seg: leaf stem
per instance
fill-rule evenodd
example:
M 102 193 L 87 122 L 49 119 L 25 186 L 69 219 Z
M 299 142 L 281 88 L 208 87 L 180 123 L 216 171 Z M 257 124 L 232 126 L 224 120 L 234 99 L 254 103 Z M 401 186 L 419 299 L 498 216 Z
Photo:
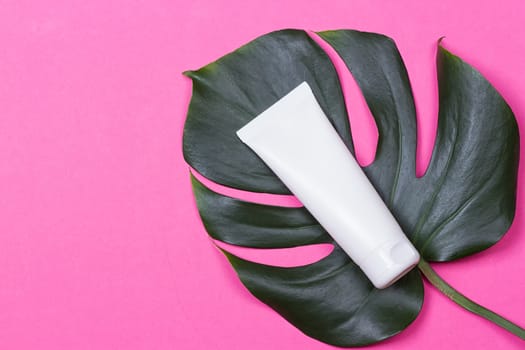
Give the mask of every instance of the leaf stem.
M 418 265 L 419 270 L 421 271 L 430 283 L 446 296 L 463 308 L 490 321 L 505 329 L 525 341 L 525 329 L 522 328 L 490 310 L 474 302 L 460 293 L 440 277 L 425 260 L 421 259 Z

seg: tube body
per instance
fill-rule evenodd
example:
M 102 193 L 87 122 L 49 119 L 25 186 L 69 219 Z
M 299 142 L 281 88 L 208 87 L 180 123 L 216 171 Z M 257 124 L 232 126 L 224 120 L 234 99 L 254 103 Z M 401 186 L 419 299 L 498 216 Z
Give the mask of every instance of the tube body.
M 307 83 L 304 82 L 297 87 L 243 127 L 237 131 L 238 137 L 258 155 L 273 171 L 350 257 L 358 265 L 377 288 L 386 288 L 416 265 L 419 260 L 419 254 L 408 239 L 374 188 L 325 115 Z

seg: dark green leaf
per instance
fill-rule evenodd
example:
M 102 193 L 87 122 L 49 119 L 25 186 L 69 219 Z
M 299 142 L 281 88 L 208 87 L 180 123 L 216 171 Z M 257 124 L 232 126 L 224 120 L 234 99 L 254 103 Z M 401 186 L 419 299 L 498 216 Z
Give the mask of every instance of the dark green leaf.
M 498 93 L 475 69 L 440 47 L 437 60 L 440 98 L 438 134 L 430 166 L 423 178 L 415 177 L 416 115 L 407 72 L 394 42 L 383 35 L 346 30 L 319 33 L 341 56 L 354 76 L 375 118 L 380 134 L 375 162 L 364 170 L 409 237 L 427 260 L 445 261 L 474 253 L 492 245 L 506 232 L 514 216 L 518 159 L 518 131 L 512 112 Z M 184 155 L 189 164 L 206 177 L 224 185 L 257 192 L 288 193 L 286 188 L 253 152 L 236 139 L 235 131 L 304 80 L 308 81 L 322 107 L 351 151 L 352 147 L 347 117 L 337 75 L 328 57 L 303 31 L 285 30 L 265 35 L 197 71 L 185 73 L 193 79 L 193 93 L 184 132 Z M 356 266 L 337 246 L 327 258 L 307 266 L 292 268 L 273 267 L 247 261 L 225 253 L 248 289 L 308 335 L 333 345 L 354 346 L 376 342 L 401 331 L 417 316 L 424 298 L 420 275 L 415 270 L 387 290 L 376 290 Z M 233 244 L 261 248 L 279 248 L 332 241 L 326 233 L 304 208 L 287 208 L 250 203 L 218 194 L 192 179 L 199 212 L 207 230 L 213 238 Z

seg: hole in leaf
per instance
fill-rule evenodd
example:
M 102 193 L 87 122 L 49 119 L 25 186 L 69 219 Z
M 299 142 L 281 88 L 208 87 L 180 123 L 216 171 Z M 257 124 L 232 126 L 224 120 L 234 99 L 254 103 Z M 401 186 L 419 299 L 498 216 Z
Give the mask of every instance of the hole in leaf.
M 283 267 L 293 267 L 302 266 L 314 263 L 328 256 L 333 251 L 334 247 L 333 245 L 328 243 L 322 244 L 317 244 L 288 248 L 263 249 L 243 247 L 232 245 L 216 240 L 213 242 L 219 247 L 243 259 L 267 265 Z
M 322 48 L 329 57 L 335 68 L 339 78 L 347 110 L 351 125 L 351 130 L 355 152 L 356 159 L 361 166 L 366 166 L 372 163 L 375 157 L 378 138 L 378 131 L 373 116 L 357 83 L 351 73 L 342 59 L 334 49 L 314 32 L 307 31 L 308 35 Z
M 438 45 L 432 40 L 424 46 L 410 52 L 402 55 L 408 73 L 418 121 L 417 126 L 416 168 L 416 176 L 420 177 L 424 175 L 429 165 L 435 142 L 437 128 L 439 104 L 438 101 L 438 88 L 437 73 L 435 61 Z M 399 47 L 400 52 L 403 53 L 402 47 Z
M 263 193 L 256 193 L 232 188 L 218 184 L 206 178 L 200 174 L 194 169 L 190 168 L 191 173 L 201 182 L 207 187 L 220 194 L 253 203 L 287 207 L 303 207 L 302 203 L 293 195 L 282 195 Z

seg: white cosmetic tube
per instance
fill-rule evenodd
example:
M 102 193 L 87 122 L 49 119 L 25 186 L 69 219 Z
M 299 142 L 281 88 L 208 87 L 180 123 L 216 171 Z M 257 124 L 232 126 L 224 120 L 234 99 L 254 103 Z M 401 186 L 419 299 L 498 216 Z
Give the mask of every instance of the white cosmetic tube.
M 304 82 L 298 86 L 243 127 L 237 131 L 238 137 L 258 155 L 273 171 L 367 276 L 376 288 L 386 288 L 399 279 L 416 265 L 419 260 L 418 252 L 407 238 L 394 218 L 322 110 L 308 84 Z

